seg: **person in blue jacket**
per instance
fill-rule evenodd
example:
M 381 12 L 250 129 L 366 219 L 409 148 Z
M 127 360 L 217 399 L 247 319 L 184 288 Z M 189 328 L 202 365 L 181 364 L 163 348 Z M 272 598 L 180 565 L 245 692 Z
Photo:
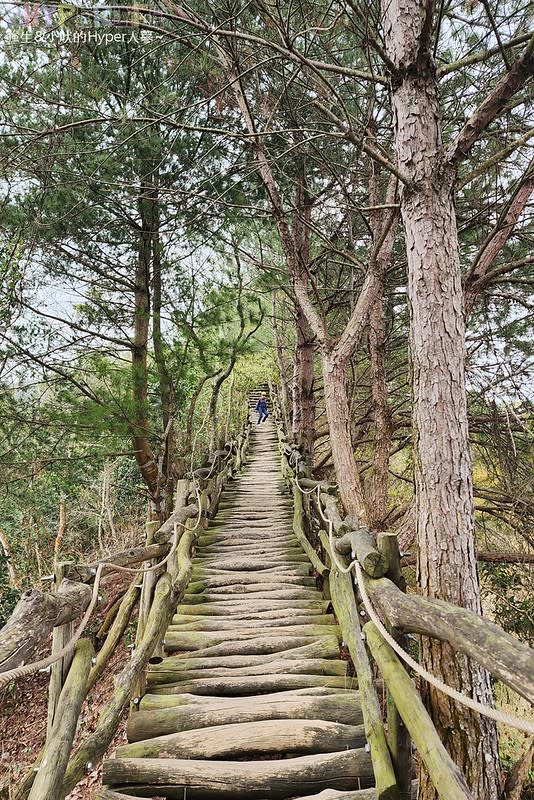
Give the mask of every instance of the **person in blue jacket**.
M 267 419 L 269 413 L 267 408 L 267 404 L 266 393 L 263 392 L 257 402 L 256 407 L 256 411 L 258 412 L 259 416 L 257 424 L 259 424 Z

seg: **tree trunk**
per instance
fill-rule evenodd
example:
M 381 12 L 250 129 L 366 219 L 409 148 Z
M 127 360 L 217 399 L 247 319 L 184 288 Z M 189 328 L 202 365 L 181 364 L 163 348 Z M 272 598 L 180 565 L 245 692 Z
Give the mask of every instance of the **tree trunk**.
M 296 319 L 296 336 L 293 399 L 293 436 L 295 443 L 303 448 L 303 455 L 311 462 L 313 458 L 313 453 L 315 434 L 315 402 L 313 386 L 314 380 L 314 336 L 309 324 L 300 307 L 296 305 L 295 309 Z
M 165 507 L 164 514 L 167 518 L 172 511 L 176 474 L 175 458 L 176 454 L 176 441 L 174 423 L 174 419 L 176 411 L 176 401 L 174 384 L 167 366 L 164 343 L 161 326 L 162 288 L 161 250 L 159 238 L 159 224 L 158 199 L 156 194 L 154 201 L 154 228 L 152 238 L 153 296 L 153 311 L 152 336 L 155 362 L 157 366 L 162 414 L 163 440 L 163 452 L 161 468 L 163 481 L 165 489 Z
M 399 165 L 411 182 L 404 190 L 402 206 L 408 261 L 408 293 L 411 317 L 410 340 L 413 382 L 413 421 L 419 582 L 423 593 L 481 612 L 474 539 L 474 516 L 464 368 L 464 335 L 463 304 L 458 245 L 452 189 L 455 173 L 445 166 L 440 135 L 436 77 L 429 49 L 433 7 L 416 0 L 383 2 L 383 19 L 387 53 L 397 69 L 392 88 L 396 148 Z M 477 800 L 496 800 L 499 796 L 499 762 L 495 724 L 459 706 L 434 689 L 426 693 L 435 725 L 450 754 L 463 772 Z M 488 674 L 445 643 L 422 639 L 421 664 L 440 679 L 483 702 L 493 703 Z M 438 798 L 425 770 L 421 770 L 420 797 L 426 800 Z
M 283 306 L 278 300 L 277 290 L 273 288 L 272 295 L 272 314 L 271 318 L 275 339 L 275 351 L 277 367 L 280 377 L 280 402 L 285 431 L 289 434 L 292 427 L 290 420 L 290 412 L 287 382 L 287 378 L 289 371 L 284 352 L 284 346 L 280 331 L 278 315 L 282 312 Z
M 388 486 L 388 471 L 392 432 L 391 417 L 388 402 L 386 370 L 386 334 L 384 316 L 383 291 L 382 296 L 373 305 L 370 312 L 369 327 L 369 348 L 374 426 L 374 449 L 372 471 L 368 494 L 370 519 L 369 524 L 373 530 L 384 530 L 386 526 Z
M 134 454 L 140 471 L 150 497 L 153 513 L 160 517 L 163 513 L 159 466 L 148 437 L 147 403 L 148 395 L 148 381 L 147 352 L 150 315 L 150 284 L 154 188 L 144 183 L 140 191 L 138 202 L 141 224 L 138 255 L 135 278 L 134 339 L 132 349 L 133 418 L 131 424 Z
M 333 461 L 339 487 L 341 499 L 347 513 L 353 515 L 362 523 L 366 522 L 367 515 L 358 467 L 355 459 L 350 435 L 349 408 L 347 393 L 347 385 L 346 368 L 344 364 L 340 364 L 331 353 L 323 353 L 323 374 L 326 411 L 328 420 Z

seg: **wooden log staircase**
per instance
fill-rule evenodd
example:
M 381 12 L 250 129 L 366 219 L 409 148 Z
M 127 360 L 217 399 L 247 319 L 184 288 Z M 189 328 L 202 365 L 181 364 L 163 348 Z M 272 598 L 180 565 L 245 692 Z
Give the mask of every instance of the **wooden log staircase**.
M 105 762 L 99 800 L 119 800 L 130 797 L 214 800 L 218 798 L 299 798 L 371 800 L 375 798 L 373 768 L 363 729 L 359 692 L 340 655 L 340 631 L 311 574 L 311 565 L 292 529 L 292 506 L 281 478 L 275 428 L 270 420 L 252 428 L 249 461 L 240 480 L 224 494 L 216 517 L 199 537 L 191 581 L 164 638 L 164 657 L 153 659 L 148 672 L 146 691 L 128 721 L 128 744 L 118 748 L 113 757 Z

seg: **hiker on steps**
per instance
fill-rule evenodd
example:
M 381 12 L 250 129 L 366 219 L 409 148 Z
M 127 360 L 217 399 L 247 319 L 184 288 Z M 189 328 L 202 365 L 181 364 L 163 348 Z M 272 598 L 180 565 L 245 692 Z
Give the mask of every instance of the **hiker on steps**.
M 266 394 L 267 393 L 263 392 L 257 402 L 256 407 L 256 411 L 258 412 L 259 416 L 257 424 L 259 424 L 267 419 L 269 413 L 267 407 L 267 403 Z

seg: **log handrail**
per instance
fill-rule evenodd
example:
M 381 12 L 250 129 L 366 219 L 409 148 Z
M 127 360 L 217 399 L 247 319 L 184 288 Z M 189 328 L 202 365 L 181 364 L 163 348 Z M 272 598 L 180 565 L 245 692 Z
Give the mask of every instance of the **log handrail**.
M 283 432 L 280 414 L 278 421 L 280 429 L 280 450 L 282 461 L 287 460 L 282 470 L 291 474 L 285 478 L 306 490 L 316 489 L 316 511 L 321 518 L 327 521 L 331 531 L 330 537 L 322 535 L 324 550 L 328 553 L 331 543 L 339 555 L 331 554 L 337 563 L 340 556 L 349 555 L 359 567 L 360 577 L 375 606 L 390 628 L 399 632 L 410 632 L 446 640 L 458 650 L 474 658 L 492 674 L 530 702 L 534 702 L 534 681 L 532 673 L 532 650 L 493 623 L 474 612 L 437 600 L 403 592 L 404 580 L 398 559 L 396 563 L 389 564 L 387 543 L 383 542 L 377 547 L 372 533 L 365 528 L 355 526 L 350 518 L 343 518 L 339 511 L 335 488 L 329 486 L 328 493 L 321 483 L 299 476 L 299 454 L 295 447 L 289 445 L 287 436 Z M 434 761 L 429 773 L 434 784 L 445 798 L 466 800 L 472 796 L 439 741 L 440 748 L 434 749 L 430 759 Z M 410 729 L 402 698 L 390 686 L 392 672 L 387 643 L 373 625 L 372 632 L 375 658 L 405 724 Z M 402 681 L 406 681 L 424 709 L 411 679 L 402 665 L 398 662 L 403 674 Z M 349 576 L 331 567 L 330 581 L 344 577 L 351 583 Z M 504 721 L 522 728 L 529 723 L 500 715 Z M 416 744 L 423 749 L 428 745 L 428 738 L 417 736 Z M 434 738 L 439 739 L 431 720 L 427 719 Z M 491 708 L 485 712 L 495 714 Z
M 202 483 L 193 475 L 188 489 L 182 496 L 169 520 L 152 533 L 155 542 L 125 550 L 88 565 L 67 565 L 68 574 L 79 580 L 65 580 L 55 594 L 34 590 L 26 593 L 0 633 L 0 661 L 6 678 L 15 664 L 25 663 L 53 629 L 78 616 L 89 608 L 96 589 L 89 586 L 103 575 L 116 570 L 131 572 L 137 574 L 116 610 L 116 616 L 107 629 L 107 638 L 91 669 L 84 668 L 84 680 L 76 679 L 76 705 L 83 700 L 100 675 L 127 625 L 140 593 L 139 573 L 152 575 L 153 566 L 143 570 L 130 569 L 129 565 L 157 561 L 157 571 L 165 569 L 155 584 L 155 590 L 146 593 L 148 600 L 146 613 L 134 652 L 116 681 L 115 692 L 101 714 L 97 728 L 69 760 L 71 715 L 58 715 L 53 727 L 54 739 L 64 743 L 60 758 L 47 759 L 41 753 L 35 765 L 19 783 L 13 800 L 27 800 L 35 782 L 38 796 L 42 785 L 49 786 L 53 776 L 54 797 L 65 797 L 84 775 L 88 763 L 95 764 L 101 759 L 110 742 L 146 667 L 161 639 L 174 610 L 189 582 L 192 569 L 192 551 L 198 526 L 210 510 L 216 509 L 225 480 L 232 479 L 234 471 L 241 466 L 245 458 L 250 427 L 248 420 L 239 435 L 224 452 L 224 460 L 217 452 L 213 457 L 210 472 L 213 478 Z M 31 618 L 39 635 L 28 637 L 28 623 Z M 200 508 L 189 500 L 191 488 L 200 500 Z M 72 669 L 67 673 L 65 687 L 74 681 Z M 79 646 L 83 649 L 88 640 L 80 639 Z

